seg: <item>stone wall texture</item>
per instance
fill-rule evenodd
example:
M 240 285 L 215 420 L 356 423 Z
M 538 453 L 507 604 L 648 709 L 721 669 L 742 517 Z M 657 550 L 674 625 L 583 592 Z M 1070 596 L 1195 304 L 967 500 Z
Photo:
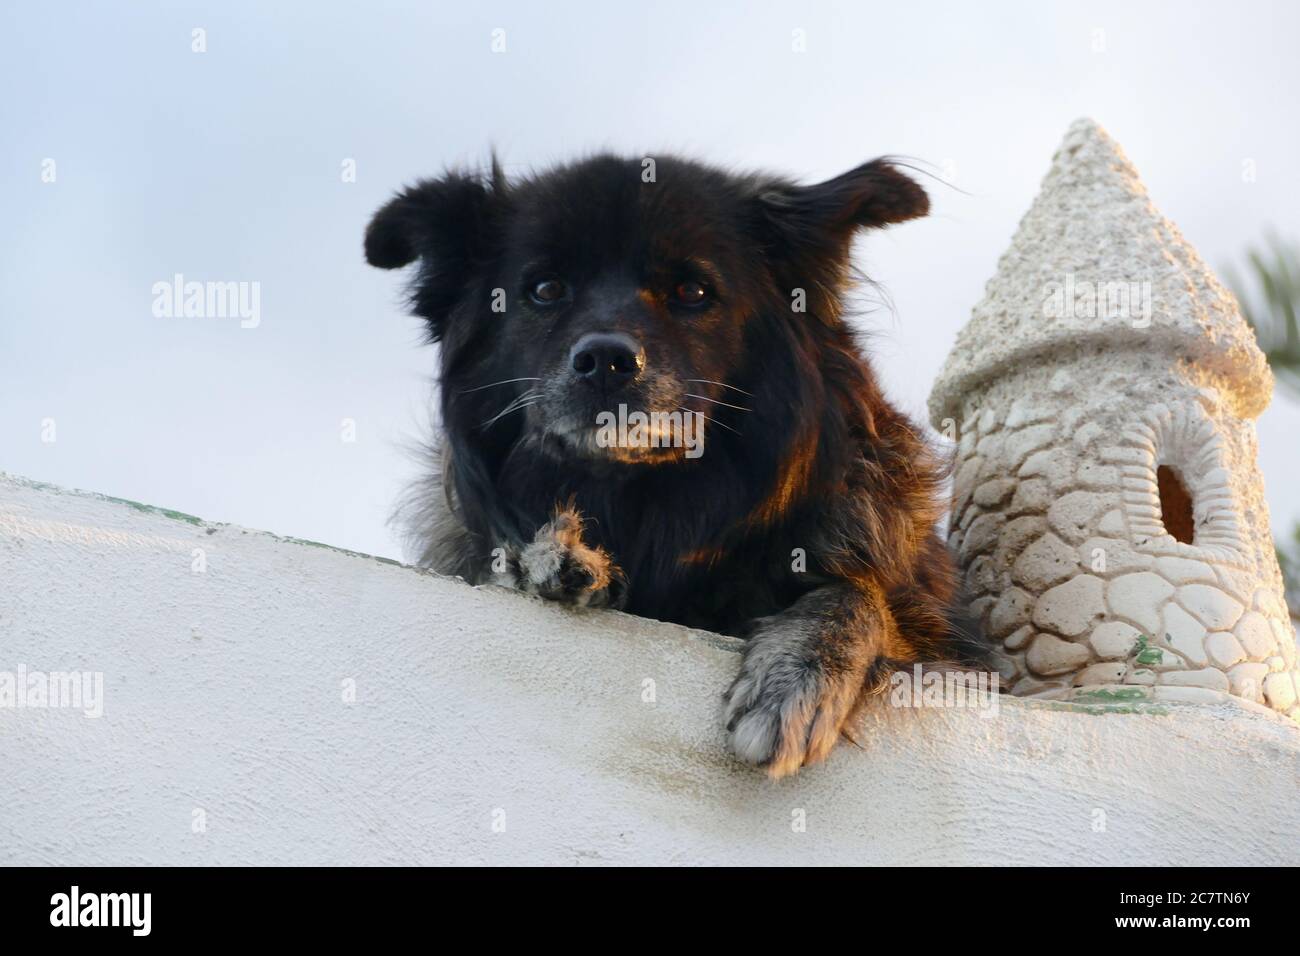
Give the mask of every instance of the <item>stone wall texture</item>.
M 966 573 L 974 613 L 1007 654 L 1003 676 L 1017 696 L 1208 701 L 1230 694 L 1300 719 L 1295 631 L 1285 605 L 1259 470 L 1253 419 L 1267 403 L 1272 380 L 1235 303 L 1173 227 L 1154 209 L 1127 159 L 1096 125 L 1082 120 L 1068 133 L 1041 191 L 951 356 L 931 398 L 932 420 L 958 441 L 949 539 Z M 1156 470 L 1170 468 L 1190 495 L 1193 537 L 1180 542 L 1167 530 Z M 1134 290 L 1134 300 L 1118 311 L 1081 295 L 1109 287 Z M 1061 290 L 1075 291 L 1062 315 Z

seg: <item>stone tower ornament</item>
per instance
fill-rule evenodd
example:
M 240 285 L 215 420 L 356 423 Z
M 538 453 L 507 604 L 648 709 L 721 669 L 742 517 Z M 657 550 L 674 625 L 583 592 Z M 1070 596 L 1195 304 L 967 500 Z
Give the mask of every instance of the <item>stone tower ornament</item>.
M 1034 201 L 947 360 L 928 401 L 932 423 L 958 441 L 949 539 L 965 573 L 975 615 L 1007 656 L 1002 677 L 1017 695 L 1056 698 L 1213 701 L 1228 693 L 1300 719 L 1295 633 L 1285 603 L 1257 458 L 1255 419 L 1271 400 L 1272 374 L 1234 300 L 1177 230 L 1154 208 L 1133 167 L 1115 143 L 1091 120 L 1072 124 Z

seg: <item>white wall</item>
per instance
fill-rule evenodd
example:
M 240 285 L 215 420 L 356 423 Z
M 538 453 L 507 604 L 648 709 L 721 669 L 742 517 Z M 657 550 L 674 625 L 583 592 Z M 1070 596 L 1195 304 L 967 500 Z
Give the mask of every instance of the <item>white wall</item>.
M 1300 862 L 1300 731 L 1282 719 L 1238 705 L 1080 706 L 1004 699 L 995 718 L 964 710 L 875 708 L 862 721 L 862 751 L 842 746 L 827 765 L 775 784 L 724 755 L 719 698 L 737 662 L 736 641 L 609 612 L 574 612 L 346 553 L 0 476 L 0 671 L 91 670 L 104 674 L 104 713 L 97 720 L 72 709 L 0 709 L 0 864 L 755 863 L 1030 863 L 1275 864 Z M 356 703 L 343 703 L 343 680 L 356 681 Z M 194 548 L 205 551 L 206 572 L 193 573 Z M 655 703 L 642 702 L 644 680 L 655 681 Z M 206 832 L 192 832 L 196 808 L 206 814 Z M 791 829 L 797 810 L 806 812 L 806 832 Z M 493 832 L 496 810 L 504 811 L 505 832 Z

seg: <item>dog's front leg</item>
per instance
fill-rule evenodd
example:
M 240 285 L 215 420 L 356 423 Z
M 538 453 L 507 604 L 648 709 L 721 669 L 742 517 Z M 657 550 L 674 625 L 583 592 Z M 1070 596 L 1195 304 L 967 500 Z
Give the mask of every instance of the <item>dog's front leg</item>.
M 893 621 L 882 591 L 872 584 L 840 582 L 809 592 L 780 614 L 755 620 L 738 675 L 726 694 L 725 720 L 733 751 L 744 761 L 765 767 L 770 777 L 777 778 L 796 772 L 803 765 L 821 761 L 830 752 L 871 679 L 875 679 L 891 642 Z
M 582 538 L 583 523 L 581 515 L 574 508 L 558 508 L 550 521 L 537 530 L 532 542 L 522 547 L 505 548 L 494 560 L 499 561 L 500 570 L 494 567 L 493 582 L 562 603 L 595 607 L 622 607 L 627 596 L 624 575 L 604 549 L 587 545 Z

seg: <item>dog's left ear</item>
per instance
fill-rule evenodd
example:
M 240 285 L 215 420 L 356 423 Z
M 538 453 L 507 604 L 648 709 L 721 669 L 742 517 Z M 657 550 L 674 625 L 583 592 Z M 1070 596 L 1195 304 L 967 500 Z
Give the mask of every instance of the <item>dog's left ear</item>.
M 814 243 L 818 240 L 847 241 L 857 228 L 880 227 L 927 215 L 930 207 L 929 198 L 921 186 L 886 159 L 876 159 L 827 181 L 812 186 L 782 186 L 764 191 L 760 197 L 765 216 L 777 224 L 788 238 Z

